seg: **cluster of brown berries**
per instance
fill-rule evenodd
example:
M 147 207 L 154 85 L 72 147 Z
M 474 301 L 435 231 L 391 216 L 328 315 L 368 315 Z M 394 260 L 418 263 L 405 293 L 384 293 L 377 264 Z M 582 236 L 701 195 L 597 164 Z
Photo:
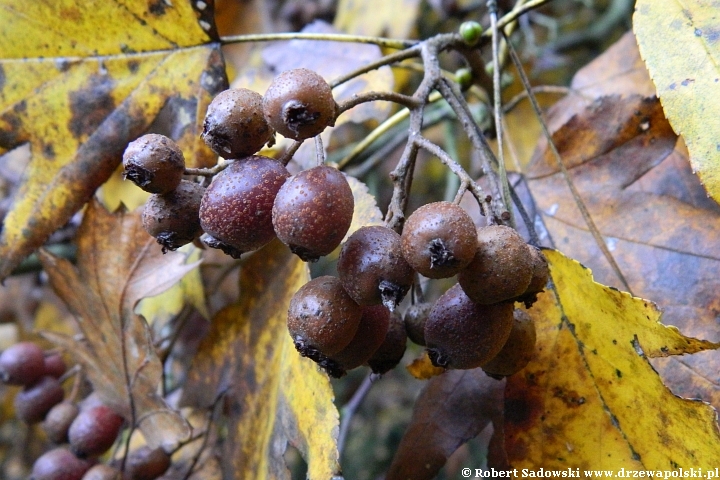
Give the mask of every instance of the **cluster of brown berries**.
M 16 416 L 28 425 L 40 423 L 49 441 L 57 446 L 35 460 L 30 479 L 35 480 L 152 480 L 160 476 L 170 467 L 170 456 L 160 449 L 151 450 L 147 446 L 136 449 L 128 455 L 123 473 L 115 466 L 98 463 L 97 458 L 109 450 L 114 443 L 125 422 L 123 418 L 101 402 L 96 395 L 91 394 L 79 404 L 65 399 L 65 392 L 61 384 L 61 378 L 66 372 L 66 366 L 60 354 L 52 351 L 46 352 L 34 342 L 20 342 L 9 347 L 0 354 L 0 378 L 5 384 L 24 387 L 15 396 L 14 404 Z

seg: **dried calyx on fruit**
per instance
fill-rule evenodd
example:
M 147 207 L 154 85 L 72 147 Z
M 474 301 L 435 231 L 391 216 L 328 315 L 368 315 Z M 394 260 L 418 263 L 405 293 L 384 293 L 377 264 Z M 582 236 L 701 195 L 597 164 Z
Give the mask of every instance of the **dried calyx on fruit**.
M 352 191 L 344 175 L 334 167 L 322 165 L 302 171 L 291 177 L 282 185 L 275 198 L 272 214 L 272 223 L 279 239 L 304 261 L 314 261 L 330 253 L 337 248 L 350 227 L 354 208 L 354 200 Z
M 201 185 L 184 179 L 175 190 L 163 195 L 155 194 L 150 196 L 145 205 L 142 215 L 142 224 L 147 233 L 156 238 L 158 243 L 162 246 L 163 252 L 176 249 L 191 242 L 202 233 L 199 217 L 200 204 L 205 189 Z
M 217 175 L 203 195 L 199 210 L 200 224 L 205 233 L 201 238 L 205 244 L 213 248 L 218 248 L 234 258 L 239 258 L 242 253 L 258 249 L 275 238 L 272 220 L 272 208 L 277 193 L 290 175 L 286 168 L 278 161 L 268 157 L 254 155 L 242 160 L 235 161 Z
M 166 136 L 158 134 L 146 134 L 127 145 L 123 158 L 123 177 L 130 180 L 145 191 L 156 194 L 165 194 L 171 192 L 179 185 L 185 170 L 185 160 L 182 152 L 176 143 Z
M 272 82 L 263 98 L 263 109 L 265 117 L 272 128 L 284 136 L 296 140 L 303 140 L 314 136 L 322 132 L 325 128 L 334 124 L 337 112 L 337 106 L 332 95 L 332 90 L 323 77 L 311 70 L 303 68 L 299 68 L 280 73 Z
M 414 272 L 401 253 L 401 237 L 395 231 L 383 226 L 366 226 L 355 231 L 344 244 L 339 257 L 337 268 L 343 286 L 350 296 L 360 305 L 372 305 L 383 304 L 392 311 L 405 296 L 413 283 Z
M 202 137 L 205 142 L 214 152 L 222 157 L 230 159 L 238 159 L 257 153 L 272 137 L 272 130 L 265 119 L 263 111 L 263 99 L 261 95 L 251 90 L 243 88 L 224 90 L 214 98 L 208 107 L 204 121 Z

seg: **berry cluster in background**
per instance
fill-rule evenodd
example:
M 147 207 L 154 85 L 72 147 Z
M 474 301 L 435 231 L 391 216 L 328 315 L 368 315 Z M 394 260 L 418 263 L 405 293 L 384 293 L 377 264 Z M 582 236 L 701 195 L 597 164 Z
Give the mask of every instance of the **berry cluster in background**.
M 256 154 L 278 134 L 300 142 L 320 134 L 327 127 L 333 125 L 340 110 L 326 81 L 316 73 L 306 69 L 292 69 L 278 75 L 263 96 L 247 89 L 230 89 L 218 94 L 208 107 L 202 138 L 226 162 L 200 174 L 201 182 L 183 180 L 182 154 L 169 138 L 151 134 L 130 143 L 124 155 L 125 177 L 153 194 L 144 207 L 143 222 L 146 229 L 168 251 L 197 240 L 234 258 L 258 249 L 276 237 L 303 261 L 313 262 L 340 247 L 336 275 L 316 277 L 294 293 L 288 312 L 287 326 L 298 353 L 318 363 L 330 376 L 341 377 L 349 370 L 367 364 L 375 374 L 383 374 L 396 366 L 404 355 L 407 338 L 427 348 L 429 359 L 436 367 L 460 369 L 483 367 L 493 376 L 511 375 L 527 363 L 534 347 L 535 330 L 526 312 L 514 308 L 515 301 L 531 306 L 548 281 L 548 266 L 540 250 L 527 244 L 514 229 L 491 220 L 477 228 L 469 214 L 455 202 L 434 202 L 418 208 L 402 224 L 360 227 L 340 246 L 350 227 L 354 209 L 353 193 L 343 172 L 325 163 L 321 143 L 316 143 L 318 164 L 291 176 L 286 167 L 291 155 L 280 160 Z M 434 280 L 457 276 L 458 283 L 433 303 L 413 302 L 402 317 L 397 309 L 420 275 Z

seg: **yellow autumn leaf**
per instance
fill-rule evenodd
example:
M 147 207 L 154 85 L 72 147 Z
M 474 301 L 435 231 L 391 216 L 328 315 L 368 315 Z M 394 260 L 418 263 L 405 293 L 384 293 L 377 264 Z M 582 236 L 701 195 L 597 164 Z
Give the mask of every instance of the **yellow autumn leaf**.
M 190 369 L 183 403 L 203 407 L 211 406 L 220 395 L 225 395 L 225 406 L 232 412 L 241 412 L 230 417 L 226 441 L 222 445 L 227 478 L 248 479 L 290 479 L 283 455 L 288 444 L 298 449 L 308 465 L 308 479 L 327 480 L 339 472 L 338 455 L 336 444 L 339 417 L 333 402 L 333 392 L 328 378 L 311 360 L 301 357 L 295 349 L 286 325 L 287 311 L 291 297 L 310 278 L 307 266 L 278 241 L 274 241 L 256 253 L 243 264 L 240 281 L 240 301 L 220 311 L 212 321 L 211 331 L 201 345 Z
M 683 336 L 676 328 L 659 323 L 661 314 L 651 302 L 594 282 L 589 269 L 555 251 L 545 250 L 556 290 L 544 293 L 529 311 L 537 327 L 536 355 L 528 366 L 518 374 L 508 378 L 505 396 L 505 444 L 509 462 L 515 468 L 563 470 L 567 468 L 585 470 L 670 470 L 697 468 L 710 469 L 720 465 L 720 435 L 717 427 L 715 410 L 704 402 L 677 397 L 665 386 L 648 361 L 648 357 L 694 353 L 702 350 L 719 348 L 717 344 Z
M 171 3 L 134 0 L 121 3 L 92 0 L 29 3 L 18 0 L 0 0 L 3 18 L 0 27 L 0 155 L 29 142 L 31 159 L 10 211 L 4 220 L 0 242 L 0 279 L 5 278 L 21 260 L 44 242 L 53 231 L 65 224 L 117 167 L 127 144 L 151 128 L 166 133 L 177 141 L 191 166 L 209 166 L 216 158 L 203 144 L 199 135 L 206 107 L 214 95 L 226 87 L 224 66 L 212 20 L 212 2 L 175 1 Z
M 720 104 L 716 100 L 720 95 L 720 18 L 716 3 L 703 0 L 688 0 L 681 2 L 674 0 L 637 0 L 633 22 L 633 29 L 639 45 L 641 55 L 649 71 L 669 121 L 675 131 L 683 137 L 688 148 L 693 169 L 699 176 L 709 194 L 716 202 L 720 202 L 720 141 L 717 136 L 720 129 Z

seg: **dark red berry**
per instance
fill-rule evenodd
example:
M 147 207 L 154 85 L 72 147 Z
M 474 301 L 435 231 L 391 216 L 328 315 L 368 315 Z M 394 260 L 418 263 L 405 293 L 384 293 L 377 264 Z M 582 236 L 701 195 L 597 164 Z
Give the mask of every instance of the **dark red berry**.
M 420 207 L 408 217 L 404 226 L 401 238 L 403 255 L 410 265 L 419 273 L 429 278 L 447 278 L 454 275 L 467 266 L 474 257 L 477 246 L 477 237 L 476 228 L 471 218 L 464 209 L 457 205 L 449 202 L 436 202 Z
M 392 311 L 404 297 L 413 283 L 414 272 L 401 253 L 401 238 L 395 231 L 383 226 L 366 226 L 355 231 L 344 244 L 339 257 L 337 268 L 343 286 L 350 296 L 360 305 L 371 305 L 384 304 Z
M 218 94 L 212 101 L 208 107 L 203 126 L 202 138 L 213 151 L 222 157 L 230 159 L 238 159 L 257 153 L 272 137 L 272 131 L 264 117 L 263 110 L 263 99 L 261 95 L 251 90 L 243 88 L 225 90 Z
M 155 134 L 147 134 L 130 143 L 126 149 L 123 156 L 124 178 L 128 179 L 147 192 L 158 194 L 165 194 L 171 192 L 179 185 L 185 170 L 185 160 L 182 152 L 175 142 L 163 135 Z
M 348 182 L 343 174 L 335 168 L 328 166 L 317 166 L 294 175 L 281 187 L 275 199 L 272 216 L 273 225 L 279 239 L 304 261 L 316 261 L 319 257 L 329 254 L 341 243 L 351 224 L 354 207 L 354 198 Z
M 125 465 L 125 472 L 129 480 L 154 480 L 162 475 L 167 471 L 171 464 L 171 457 L 161 448 L 152 449 L 146 445 L 131 452 L 127 457 Z
M 201 239 L 212 248 L 219 248 L 236 259 L 243 253 L 258 249 L 276 237 L 272 221 L 273 203 L 278 192 L 290 175 L 284 165 L 275 159 L 262 156 L 251 156 L 246 159 L 235 161 L 215 177 L 203 196 L 199 212 L 200 222 L 205 234 Z
M 316 72 L 303 68 L 299 68 L 280 73 L 273 81 L 266 92 L 263 99 L 263 110 L 266 118 L 271 127 L 284 136 L 296 140 L 303 140 L 314 136 L 322 132 L 325 128 L 334 124 L 337 106 L 332 95 L 332 91 L 328 83 Z
M 121 472 L 116 468 L 106 464 L 96 464 L 86 472 L 82 479 L 83 480 L 124 480 Z
M 71 425 L 68 432 L 70 447 L 76 455 L 83 458 L 96 456 L 104 453 L 113 445 L 124 422 L 123 418 L 104 405 L 99 405 L 86 409 L 82 409 Z
M 33 466 L 32 472 L 30 476 L 30 480 L 80 480 L 92 465 L 91 461 L 79 459 L 71 452 L 66 448 L 56 448 L 45 453 L 36 460 Z
M 314 279 L 307 283 L 298 290 L 292 298 L 290 303 L 287 322 L 289 331 L 297 350 L 303 355 L 316 361 L 320 358 L 318 354 L 327 357 L 338 353 L 350 343 L 358 328 L 362 314 L 362 309 L 349 297 L 336 277 L 328 276 L 323 276 Z
M 64 390 L 57 379 L 47 374 L 36 381 L 34 384 L 27 386 L 15 396 L 14 403 L 16 416 L 24 422 L 28 424 L 33 424 L 42 421 L 51 408 L 62 401 L 64 397 Z
M 511 302 L 488 305 L 483 305 L 472 302 L 457 283 L 438 299 L 429 313 L 425 328 L 425 340 L 427 344 L 429 357 L 435 366 L 457 369 L 469 369 L 479 367 L 491 360 L 502 348 L 510 334 L 513 322 L 513 306 Z
M 402 359 L 406 350 L 407 336 L 402 317 L 397 312 L 393 312 L 391 316 L 388 331 L 381 345 L 373 354 L 367 362 L 374 374 L 383 374 L 394 368 Z
M 175 191 L 162 195 L 155 194 L 150 196 L 145 205 L 142 215 L 142 223 L 145 230 L 152 236 L 156 238 L 158 243 L 163 246 L 163 252 L 176 249 L 191 242 L 202 233 L 199 217 L 200 204 L 205 189 L 200 185 L 191 181 L 183 180 Z
M 56 378 L 60 378 L 67 371 L 67 367 L 63 359 L 61 354 L 57 352 L 51 352 L 46 354 L 44 358 L 44 366 L 45 374 L 50 375 Z
M 530 283 L 533 273 L 533 260 L 530 249 L 521 236 L 513 228 L 499 225 L 478 228 L 478 246 L 473 259 L 467 267 L 458 274 L 458 281 L 462 288 L 473 302 L 484 304 L 492 304 L 515 298 L 524 293 Z
M 391 312 L 383 305 L 362 307 L 362 315 L 358 329 L 350 343 L 341 351 L 331 357 L 331 368 L 325 368 L 330 375 L 337 378 L 349 371 L 366 363 L 382 344 L 386 337 L 391 319 Z
M 21 342 L 10 346 L 0 354 L 0 379 L 5 383 L 12 385 L 28 385 L 33 383 L 45 373 L 45 366 L 44 353 L 41 347 L 32 342 Z
M 53 443 L 60 444 L 68 441 L 68 431 L 71 424 L 77 416 L 79 412 L 79 408 L 75 403 L 64 401 L 53 406 L 46 415 L 44 420 L 42 426 L 48 437 Z

